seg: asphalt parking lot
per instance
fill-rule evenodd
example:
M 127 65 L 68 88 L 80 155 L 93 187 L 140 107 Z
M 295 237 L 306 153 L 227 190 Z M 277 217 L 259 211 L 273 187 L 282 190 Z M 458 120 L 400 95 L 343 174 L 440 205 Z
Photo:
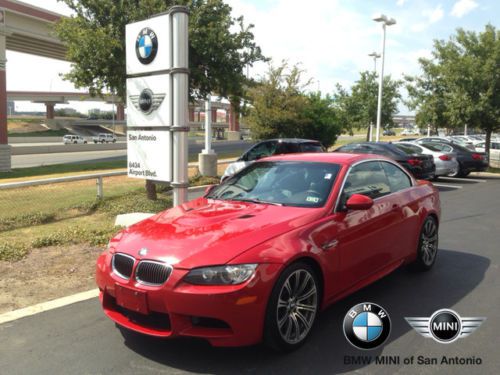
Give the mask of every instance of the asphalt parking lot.
M 164 374 L 197 373 L 229 374 L 240 373 L 277 374 L 329 374 L 353 372 L 367 374 L 407 373 L 424 374 L 498 374 L 500 370 L 500 358 L 498 351 L 500 296 L 500 178 L 482 176 L 463 179 L 443 179 L 436 183 L 440 190 L 443 213 L 440 230 L 440 249 L 435 267 L 429 273 L 416 273 L 404 268 L 337 303 L 321 314 L 310 339 L 300 350 L 287 355 L 277 355 L 260 346 L 244 348 L 212 348 L 202 340 L 177 340 L 163 341 L 120 331 L 102 313 L 96 298 L 0 325 L 0 374 Z M 353 348 L 346 340 L 342 331 L 342 321 L 348 309 L 359 302 L 375 302 L 384 307 L 390 315 L 393 329 L 385 345 L 374 350 L 364 351 Z M 429 316 L 440 308 L 452 308 L 462 316 L 483 317 L 488 318 L 476 332 L 451 344 L 441 344 L 421 336 L 409 326 L 403 317 L 414 316 Z M 416 363 L 418 356 L 425 358 L 457 357 L 473 359 L 474 365 L 425 365 Z M 350 356 L 380 356 L 400 356 L 401 363 L 391 365 L 351 363 Z M 404 364 L 403 359 L 414 357 L 414 364 Z

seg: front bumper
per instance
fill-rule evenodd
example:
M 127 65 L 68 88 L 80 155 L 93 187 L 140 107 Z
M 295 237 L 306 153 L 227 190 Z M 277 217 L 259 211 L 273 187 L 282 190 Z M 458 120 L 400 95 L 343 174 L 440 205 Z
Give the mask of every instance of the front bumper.
M 111 256 L 108 252 L 98 257 L 96 279 L 100 292 L 100 299 L 105 314 L 119 325 L 134 331 L 153 336 L 166 338 L 182 336 L 195 337 L 207 339 L 213 346 L 239 346 L 256 344 L 261 341 L 264 324 L 264 318 L 268 299 L 281 266 L 277 264 L 262 264 L 257 267 L 255 275 L 244 284 L 228 286 L 202 286 L 189 284 L 181 281 L 190 270 L 174 269 L 165 284 L 158 286 L 149 286 L 137 283 L 132 276 L 129 281 L 121 278 L 113 273 L 110 266 Z M 128 293 L 127 299 L 123 297 L 123 289 Z

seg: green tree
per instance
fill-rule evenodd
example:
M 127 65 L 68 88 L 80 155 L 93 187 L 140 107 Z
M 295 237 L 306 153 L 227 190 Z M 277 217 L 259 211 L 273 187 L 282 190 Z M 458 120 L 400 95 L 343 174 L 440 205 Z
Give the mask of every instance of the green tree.
M 414 87 L 418 93 L 414 96 L 415 104 L 419 110 L 428 110 L 431 115 L 441 114 L 448 122 L 450 127 L 462 127 L 466 125 L 482 129 L 486 134 L 486 152 L 489 153 L 491 134 L 500 128 L 500 31 L 491 25 L 486 25 L 485 31 L 477 33 L 460 29 L 446 41 L 435 41 L 431 59 L 421 59 L 420 64 L 424 72 L 423 76 L 414 78 Z M 440 105 L 433 108 L 430 104 L 433 100 Z M 432 98 L 434 93 L 437 98 Z M 423 93 L 423 97 L 418 96 Z
M 86 87 L 92 95 L 100 95 L 107 90 L 115 91 L 121 98 L 125 98 L 125 80 L 126 76 L 125 55 L 125 25 L 165 11 L 173 5 L 187 5 L 190 10 L 189 39 L 190 57 L 190 97 L 204 97 L 212 91 L 223 97 L 242 96 L 247 82 L 243 71 L 246 66 L 265 59 L 259 47 L 255 44 L 252 32 L 253 25 L 245 26 L 243 17 L 235 18 L 231 17 L 231 8 L 221 0 L 94 0 L 58 0 L 64 2 L 75 12 L 74 16 L 62 19 L 56 26 L 55 32 L 68 48 L 67 58 L 73 62 L 71 70 L 64 77 L 79 87 Z
M 297 66 L 289 67 L 285 62 L 277 67 L 270 66 L 269 70 L 264 78 L 248 91 L 248 97 L 251 104 L 246 112 L 245 120 L 251 129 L 252 135 L 255 139 L 290 137 L 320 140 L 324 146 L 329 147 L 334 143 L 340 131 L 333 106 L 333 100 L 328 96 L 324 99 L 320 93 L 305 93 L 310 81 L 303 82 L 302 76 L 304 72 Z
M 376 73 L 366 71 L 360 73 L 360 77 L 351 88 L 350 93 L 338 84 L 334 96 L 335 107 L 343 130 L 352 134 L 354 129 L 367 129 L 367 138 L 370 123 L 376 124 L 377 112 L 378 88 L 378 81 Z M 381 127 L 394 127 L 393 116 L 398 110 L 398 104 L 401 97 L 399 90 L 402 82 L 398 80 L 394 80 L 389 76 L 384 76 L 383 87 L 381 118 Z

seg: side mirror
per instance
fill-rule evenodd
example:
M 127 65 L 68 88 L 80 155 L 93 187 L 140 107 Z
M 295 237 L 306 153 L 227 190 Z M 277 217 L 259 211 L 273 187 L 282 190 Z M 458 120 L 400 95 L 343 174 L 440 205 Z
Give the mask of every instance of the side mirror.
M 373 205 L 373 200 L 369 197 L 365 195 L 359 194 L 353 194 L 347 201 L 345 205 L 347 209 L 354 210 L 366 210 L 370 209 Z

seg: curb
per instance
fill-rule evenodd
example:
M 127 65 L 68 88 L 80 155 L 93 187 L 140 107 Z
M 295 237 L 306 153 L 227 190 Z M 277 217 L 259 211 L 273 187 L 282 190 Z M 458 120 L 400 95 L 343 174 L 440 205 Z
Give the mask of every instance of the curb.
M 94 298 L 99 296 L 99 289 L 94 289 L 88 291 L 75 294 L 46 302 L 44 302 L 37 304 L 24 308 L 1 314 L 0 315 L 0 324 L 1 324 L 16 320 L 54 309 L 72 304 Z

